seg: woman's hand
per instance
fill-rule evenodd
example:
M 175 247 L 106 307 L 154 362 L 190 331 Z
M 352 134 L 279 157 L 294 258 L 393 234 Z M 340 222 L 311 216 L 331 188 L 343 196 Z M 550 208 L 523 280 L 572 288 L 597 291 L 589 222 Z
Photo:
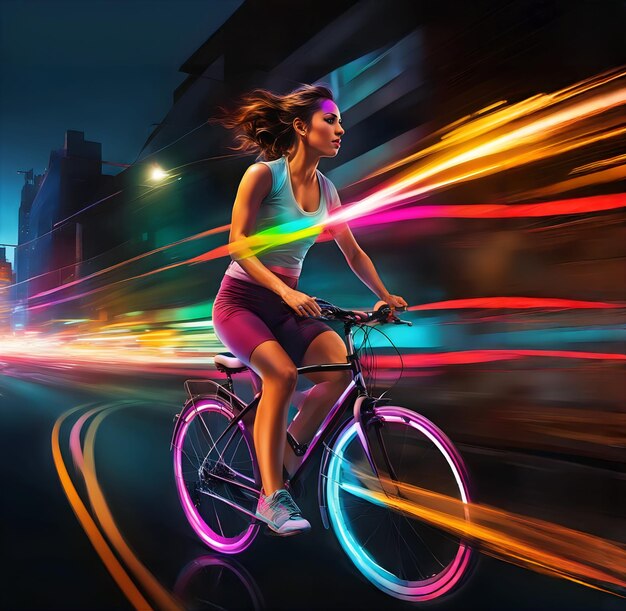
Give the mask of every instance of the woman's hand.
M 382 295 L 383 302 L 388 304 L 391 307 L 392 311 L 396 308 L 403 308 L 408 306 L 407 302 L 400 296 L 390 294 Z
M 294 289 L 287 288 L 287 290 L 283 292 L 281 296 L 284 302 L 296 312 L 300 316 L 304 316 L 308 315 L 316 317 L 321 316 L 321 309 L 315 300 L 315 297 L 311 297 L 301 292 Z
M 391 309 L 390 317 L 393 317 L 396 308 L 405 308 L 408 304 L 402 297 L 394 295 L 388 294 L 385 295 L 383 300 L 377 302 L 374 307 L 375 311 L 385 305 L 389 305 Z

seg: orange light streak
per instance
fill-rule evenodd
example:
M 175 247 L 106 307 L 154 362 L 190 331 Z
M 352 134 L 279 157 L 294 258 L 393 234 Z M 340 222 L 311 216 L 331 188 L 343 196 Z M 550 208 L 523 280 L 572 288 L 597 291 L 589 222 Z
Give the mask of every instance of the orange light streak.
M 381 503 L 443 529 L 457 536 L 467 538 L 495 557 L 534 570 L 617 595 L 605 586 L 626 587 L 626 549 L 620 544 L 549 522 L 474 503 L 465 504 L 460 500 L 407 484 L 384 478 L 378 479 L 352 466 L 352 471 L 366 487 L 353 490 L 354 494 Z M 464 519 L 465 509 L 469 509 L 470 520 Z M 349 493 L 349 487 L 340 483 Z
M 515 196 L 515 199 L 529 199 L 548 196 L 592 185 L 617 181 L 622 180 L 626 177 L 626 164 L 595 172 L 591 174 L 577 177 L 562 181 L 545 187 L 527 191 L 522 194 Z
M 601 160 L 584 165 L 573 169 L 570 174 L 585 172 L 607 166 L 614 165 L 618 164 L 622 162 L 626 162 L 626 154 L 620 155 L 610 158 Z
M 137 588 L 113 553 L 81 499 L 73 484 L 62 457 L 59 440 L 60 429 L 62 424 L 69 416 L 86 406 L 79 406 L 64 413 L 54 424 L 51 436 L 52 451 L 54 463 L 63 489 L 77 518 L 95 549 L 113 578 L 135 609 L 140 610 L 148 610 L 153 608 Z
M 551 94 L 538 94 L 476 120 L 472 120 L 476 115 L 470 115 L 443 128 L 433 135 L 441 135 L 441 141 L 418 151 L 402 159 L 387 165 L 369 174 L 362 180 L 367 180 L 418 160 L 424 157 L 443 151 L 452 144 L 458 144 L 467 143 L 474 138 L 485 134 L 497 128 L 505 127 L 509 124 L 525 118 L 532 114 L 541 110 L 548 110 L 555 105 L 565 102 L 578 95 L 582 95 L 600 87 L 606 86 L 624 77 L 626 71 L 618 71 L 608 74 L 602 74 L 572 85 Z M 498 107 L 506 102 L 498 102 Z M 456 127 L 460 121 L 460 126 Z
M 116 524 L 97 479 L 95 465 L 95 444 L 96 432 L 104 418 L 116 410 L 126 406 L 122 405 L 110 408 L 106 408 L 94 418 L 87 430 L 84 443 L 84 463 L 83 474 L 92 508 L 108 538 L 120 556 L 149 594 L 160 609 L 182 610 L 180 603 L 163 587 L 149 570 L 141 562 L 130 548 Z

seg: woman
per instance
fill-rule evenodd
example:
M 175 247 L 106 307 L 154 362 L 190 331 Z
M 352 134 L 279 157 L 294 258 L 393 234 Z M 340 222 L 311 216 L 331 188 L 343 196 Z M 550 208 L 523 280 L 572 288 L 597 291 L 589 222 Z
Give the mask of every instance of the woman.
M 314 298 L 296 289 L 304 255 L 316 239 L 312 236 L 254 254 L 232 247 L 232 258 L 214 303 L 213 318 L 215 332 L 228 349 L 259 375 L 262 381 L 262 395 L 257 409 L 253 436 L 263 487 L 256 515 L 279 535 L 291 535 L 311 528 L 284 486 L 283 465 L 288 475 L 294 472 L 300 462 L 292 446 L 308 443 L 329 409 L 349 382 L 349 371 L 314 373 L 307 376 L 314 384 L 289 428 L 290 443 L 285 444 L 287 415 L 297 379 L 296 367 L 327 362 L 346 362 L 346 347 L 340 336 L 322 321 L 313 319 L 322 313 Z M 295 221 L 298 227 L 320 223 L 340 202 L 336 188 L 317 168 L 320 157 L 336 157 L 344 133 L 340 113 L 330 90 L 324 87 L 305 85 L 286 95 L 277 95 L 265 90 L 255 90 L 244 97 L 238 109 L 220 122 L 228 128 L 239 129 L 240 150 L 260 152 L 265 160 L 249 167 L 240 182 L 233 209 L 229 243 L 236 242 L 267 228 Z M 388 292 L 369 258 L 356 242 L 348 226 L 344 224 L 329 229 L 355 274 L 381 299 L 393 307 L 406 306 L 406 300 Z

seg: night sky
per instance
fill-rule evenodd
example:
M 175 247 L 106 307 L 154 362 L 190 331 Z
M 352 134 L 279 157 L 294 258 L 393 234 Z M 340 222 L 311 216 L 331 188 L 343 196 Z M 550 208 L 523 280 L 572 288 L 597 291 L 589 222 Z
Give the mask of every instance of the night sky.
M 185 78 L 178 68 L 241 4 L 243 0 L 53 0 L 0 0 L 0 243 L 15 244 L 17 240 L 19 203 L 23 177 L 16 171 L 31 169 L 41 175 L 47 166 L 51 149 L 62 148 L 66 129 L 84 130 L 86 139 L 101 142 L 104 160 L 131 164 L 154 127 L 150 124 L 160 122 L 171 105 L 173 91 Z M 103 166 L 104 173 L 118 173 L 119 168 Z M 7 248 L 7 257 L 13 261 L 13 249 Z

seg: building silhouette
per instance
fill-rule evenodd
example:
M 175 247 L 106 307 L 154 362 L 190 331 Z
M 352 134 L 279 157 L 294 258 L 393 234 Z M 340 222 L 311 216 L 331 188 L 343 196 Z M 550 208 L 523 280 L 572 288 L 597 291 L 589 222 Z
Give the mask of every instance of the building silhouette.
M 0 333 L 8 331 L 10 327 L 12 305 L 10 297 L 10 289 L 16 279 L 13 272 L 11 263 L 6 258 L 6 247 L 0 247 Z
M 74 219 L 74 215 L 92 202 L 105 190 L 109 177 L 102 174 L 101 144 L 85 140 L 83 131 L 67 130 L 63 148 L 51 151 L 48 167 L 43 176 L 34 176 L 32 172 L 26 173 L 19 219 L 19 241 L 16 253 L 18 275 L 17 306 L 19 311 L 28 311 L 30 316 L 21 323 L 40 322 L 72 315 L 80 311 L 80 303 L 60 304 L 34 310 L 30 309 L 34 296 L 71 282 L 79 277 L 82 258 L 82 226 L 78 218 Z

